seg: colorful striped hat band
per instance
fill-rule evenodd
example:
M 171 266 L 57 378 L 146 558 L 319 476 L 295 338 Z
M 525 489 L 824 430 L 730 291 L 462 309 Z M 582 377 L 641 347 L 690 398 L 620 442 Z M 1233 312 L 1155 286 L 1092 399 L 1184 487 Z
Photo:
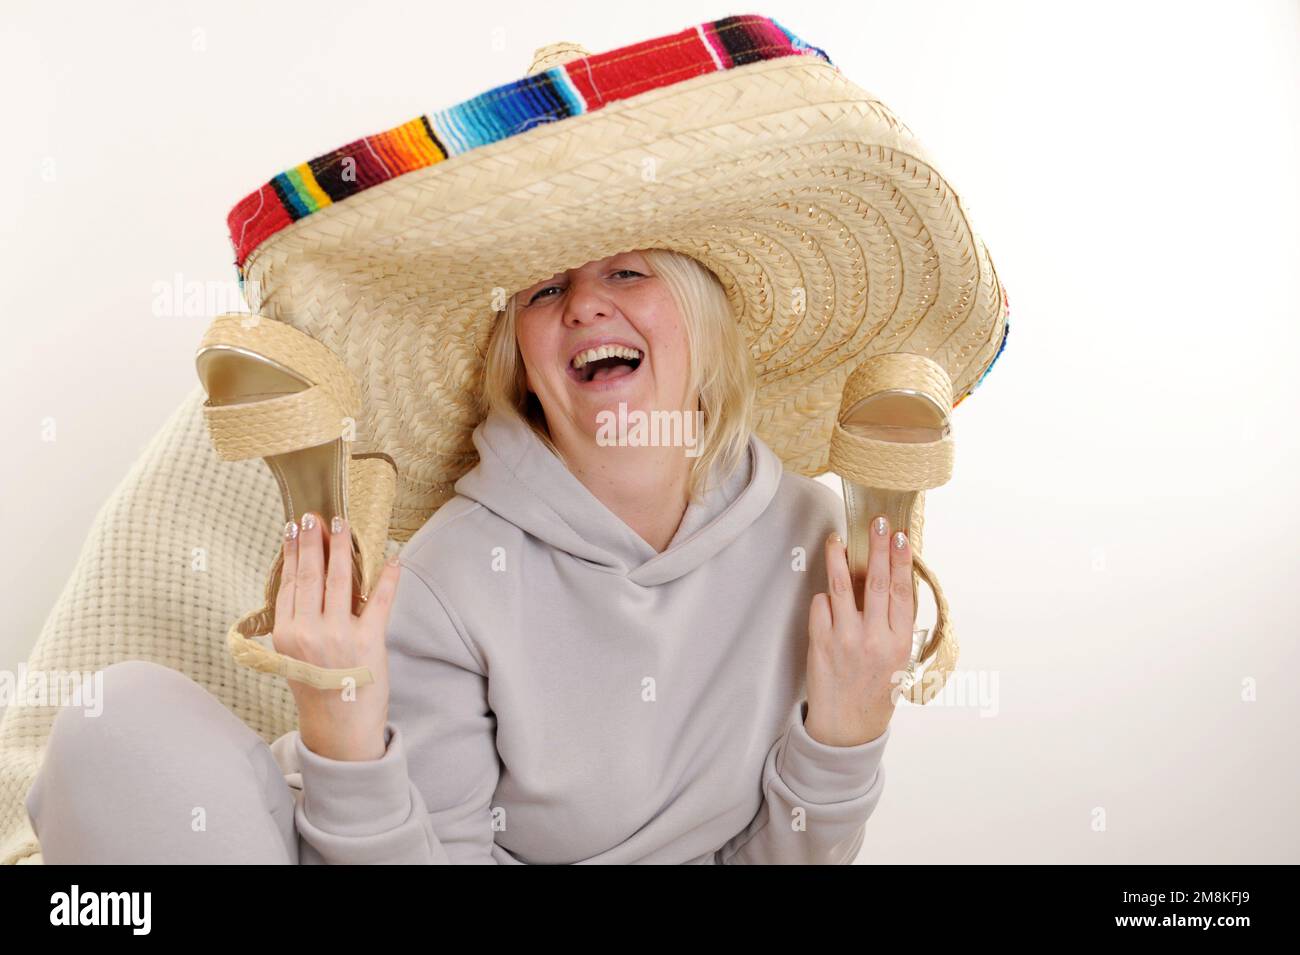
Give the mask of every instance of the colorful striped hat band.
M 392 454 L 400 473 L 392 536 L 403 542 L 451 495 L 453 482 L 477 461 L 470 435 L 478 422 L 485 346 L 503 293 L 509 294 L 588 262 L 632 249 L 669 248 L 693 257 L 717 275 L 750 348 L 758 375 L 756 430 L 791 470 L 811 476 L 827 471 L 828 443 L 845 378 L 862 359 L 885 351 L 921 353 L 945 367 L 958 404 L 981 382 L 1003 349 L 1009 325 L 1006 294 L 963 201 L 908 128 L 885 104 L 846 78 L 827 55 L 770 18 L 752 13 L 703 22 L 683 30 L 595 54 L 569 42 L 540 47 L 526 76 L 379 133 L 363 137 L 274 176 L 234 207 L 227 219 L 241 287 L 254 282 L 257 311 L 308 333 L 340 355 L 363 394 L 356 449 Z

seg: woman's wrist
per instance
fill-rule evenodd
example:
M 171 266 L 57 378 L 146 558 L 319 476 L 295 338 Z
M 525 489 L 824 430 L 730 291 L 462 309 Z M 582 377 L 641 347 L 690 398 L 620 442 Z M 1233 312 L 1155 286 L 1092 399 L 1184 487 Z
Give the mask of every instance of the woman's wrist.
M 331 738 L 327 735 L 318 737 L 307 728 L 299 728 L 302 740 L 307 749 L 324 758 L 340 761 L 367 761 L 381 759 L 387 752 L 386 733 L 382 728 L 378 734 L 366 733 L 352 739 Z
M 881 736 L 888 727 L 893 710 L 891 705 L 889 713 L 884 714 L 868 711 L 846 719 L 824 720 L 810 708 L 804 723 L 804 729 L 813 740 L 827 746 L 846 747 L 856 746 L 873 741 Z

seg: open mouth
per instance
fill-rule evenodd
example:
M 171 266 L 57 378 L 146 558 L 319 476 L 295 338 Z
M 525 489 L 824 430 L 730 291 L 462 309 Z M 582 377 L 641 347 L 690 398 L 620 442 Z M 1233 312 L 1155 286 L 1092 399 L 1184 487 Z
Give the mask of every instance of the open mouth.
M 568 367 L 569 375 L 580 383 L 599 383 L 629 376 L 635 373 L 643 360 L 643 353 L 638 350 L 620 346 L 603 346 L 583 353 L 576 357 Z

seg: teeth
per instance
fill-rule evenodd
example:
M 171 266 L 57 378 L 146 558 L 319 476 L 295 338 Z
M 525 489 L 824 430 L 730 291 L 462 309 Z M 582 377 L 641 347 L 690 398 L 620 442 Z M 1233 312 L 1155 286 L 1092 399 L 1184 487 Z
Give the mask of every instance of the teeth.
M 603 358 L 616 356 L 632 359 L 638 359 L 642 357 L 642 353 L 636 349 L 618 345 L 603 345 L 596 348 L 585 350 L 573 358 L 572 366 L 576 369 L 580 369 L 587 363 Z

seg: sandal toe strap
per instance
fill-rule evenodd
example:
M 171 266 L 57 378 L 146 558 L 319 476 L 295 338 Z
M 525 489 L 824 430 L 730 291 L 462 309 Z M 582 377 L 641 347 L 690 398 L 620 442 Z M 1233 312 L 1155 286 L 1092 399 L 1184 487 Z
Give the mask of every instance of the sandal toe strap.
M 359 390 L 339 356 L 321 342 L 286 323 L 256 315 L 229 313 L 214 317 L 200 344 L 200 352 L 213 347 L 247 353 L 285 368 L 304 381 L 304 389 L 288 394 L 266 396 L 247 402 L 203 406 L 203 413 L 214 445 L 223 460 L 238 460 L 268 456 L 323 444 L 340 437 L 362 403 Z
M 921 394 L 933 401 L 937 407 L 945 411 L 953 407 L 952 383 L 944 367 L 934 360 L 920 354 L 905 352 L 890 352 L 871 356 L 856 367 L 846 380 L 841 397 L 841 409 L 846 408 L 864 398 L 881 391 L 900 390 Z
M 885 441 L 846 431 L 837 421 L 833 428 L 829 449 L 829 466 L 834 472 L 866 487 L 902 490 L 919 490 L 936 488 L 950 481 L 953 469 L 954 443 L 951 433 L 936 441 L 920 443 Z
M 319 386 L 311 386 L 301 391 L 262 400 L 229 405 L 215 405 L 205 402 L 203 412 L 210 439 L 222 460 L 232 461 L 271 456 L 327 443 L 343 435 L 348 416 L 329 391 Z

